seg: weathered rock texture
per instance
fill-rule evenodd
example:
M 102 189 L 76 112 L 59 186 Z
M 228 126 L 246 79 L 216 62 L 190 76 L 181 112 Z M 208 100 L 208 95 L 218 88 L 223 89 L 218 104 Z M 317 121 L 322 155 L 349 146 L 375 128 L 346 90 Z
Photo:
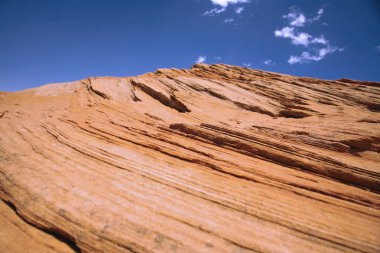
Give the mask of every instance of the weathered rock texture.
M 51 84 L 21 92 L 0 94 L 0 199 L 0 252 L 162 252 L 380 252 L 380 84 L 342 79 L 333 81 L 296 77 L 225 65 L 213 65 L 197 64 L 189 70 L 165 69 L 135 77 L 119 78 L 112 77 L 90 78 L 76 82 L 61 84 Z

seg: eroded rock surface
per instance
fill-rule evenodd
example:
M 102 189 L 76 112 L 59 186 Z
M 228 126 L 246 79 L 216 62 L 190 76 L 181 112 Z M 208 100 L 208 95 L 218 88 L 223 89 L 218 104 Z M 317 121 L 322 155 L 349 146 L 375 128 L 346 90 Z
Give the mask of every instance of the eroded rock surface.
M 15 93 L 0 93 L 0 225 L 0 252 L 54 252 L 380 252 L 380 84 L 342 79 L 334 81 L 297 77 L 219 64 L 213 65 L 197 64 L 189 70 L 165 69 L 135 77 L 100 77 L 62 84 L 51 84 Z

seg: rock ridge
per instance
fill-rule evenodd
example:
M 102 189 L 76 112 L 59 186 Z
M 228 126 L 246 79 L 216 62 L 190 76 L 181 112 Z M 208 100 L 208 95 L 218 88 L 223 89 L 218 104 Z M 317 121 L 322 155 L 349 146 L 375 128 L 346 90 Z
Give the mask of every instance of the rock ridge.
M 133 77 L 93 77 L 73 82 L 46 85 L 18 92 L 0 92 L 0 252 L 364 252 L 380 252 L 380 83 L 346 79 L 326 80 L 294 76 L 222 64 L 197 64 L 189 69 L 163 69 Z

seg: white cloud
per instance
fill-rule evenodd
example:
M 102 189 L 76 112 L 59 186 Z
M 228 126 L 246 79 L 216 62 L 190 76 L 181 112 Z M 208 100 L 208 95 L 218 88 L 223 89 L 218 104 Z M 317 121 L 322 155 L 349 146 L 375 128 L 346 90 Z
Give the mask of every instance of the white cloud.
M 233 23 L 234 21 L 234 19 L 232 18 L 228 18 L 224 20 L 224 23 Z
M 274 65 L 275 65 L 275 62 L 269 59 L 263 62 L 264 64 L 269 66 Z
M 211 16 L 224 12 L 228 6 L 228 5 L 233 4 L 237 4 L 248 3 L 251 1 L 249 0 L 211 0 L 211 2 L 215 5 L 219 6 L 221 8 L 214 8 L 203 13 L 205 14 L 202 15 L 207 15 Z M 235 10 L 237 14 L 240 14 L 244 9 L 243 7 L 239 7 Z
M 317 50 L 313 55 L 309 52 L 304 51 L 300 56 L 293 56 L 292 54 L 288 60 L 289 65 L 290 64 L 297 64 L 309 63 L 313 61 L 319 61 L 323 59 L 329 54 L 331 54 L 337 51 L 341 52 L 342 50 L 343 52 L 344 48 L 340 48 L 328 45 L 327 47 L 321 48 Z
M 241 14 L 244 10 L 244 7 L 237 7 L 235 10 L 235 11 L 237 14 Z
M 227 8 L 223 8 L 217 9 L 219 8 L 214 8 L 205 12 L 204 13 L 203 15 L 213 16 L 213 15 L 221 13 L 225 11 L 226 9 Z
M 196 63 L 204 63 L 205 62 L 207 57 L 205 56 L 199 56 L 196 61 Z
M 315 17 L 311 18 L 308 19 L 302 12 L 298 10 L 294 7 L 292 7 L 291 6 L 290 11 L 288 14 L 281 16 L 284 18 L 289 20 L 289 25 L 292 26 L 297 27 L 301 27 L 303 26 L 307 23 L 312 23 L 319 20 L 322 16 L 324 12 L 324 10 L 325 9 L 321 8 L 317 11 L 317 15 Z
M 251 67 L 251 63 L 243 63 L 243 66 L 247 67 Z
M 214 5 L 218 5 L 222 7 L 222 8 L 226 8 L 229 4 L 232 4 L 247 3 L 251 1 L 247 0 L 211 0 L 211 1 Z
M 302 33 L 298 33 L 294 28 L 295 27 L 285 27 L 280 30 L 275 30 L 275 36 L 278 37 L 287 38 L 291 39 L 292 43 L 295 45 L 302 45 L 306 47 L 311 43 L 312 36 L 310 34 L 301 32 Z
M 342 51 L 345 49 L 331 46 L 329 41 L 325 38 L 323 34 L 318 37 L 314 37 L 308 33 L 300 31 L 306 24 L 310 24 L 314 22 L 319 20 L 322 16 L 324 12 L 323 8 L 318 9 L 316 16 L 308 19 L 304 14 L 295 7 L 291 7 L 289 13 L 282 16 L 285 19 L 289 20 L 289 25 L 282 28 L 282 29 L 274 31 L 274 35 L 278 37 L 290 39 L 291 43 L 295 45 L 301 45 L 305 47 L 310 47 L 310 51 L 304 51 L 298 56 L 291 55 L 287 62 L 290 64 L 300 64 L 320 61 L 330 54 L 334 53 L 338 51 Z
M 311 43 L 326 45 L 328 44 L 328 39 L 327 41 L 323 35 L 319 36 L 321 37 L 316 37 L 311 40 Z
M 291 22 L 289 24 L 292 26 L 296 26 L 301 27 L 299 26 L 304 26 L 305 22 L 306 22 L 306 18 L 304 14 L 299 12 L 297 12 L 295 8 L 291 8 L 291 10 L 288 14 L 283 16 L 283 18 L 287 19 Z
M 375 46 L 375 50 L 379 52 L 380 52 L 380 45 L 376 45 L 378 46 Z
M 324 12 L 324 10 L 325 9 L 321 8 L 317 11 L 317 15 L 314 17 L 310 19 L 309 20 L 310 23 L 317 21 L 321 18 Z

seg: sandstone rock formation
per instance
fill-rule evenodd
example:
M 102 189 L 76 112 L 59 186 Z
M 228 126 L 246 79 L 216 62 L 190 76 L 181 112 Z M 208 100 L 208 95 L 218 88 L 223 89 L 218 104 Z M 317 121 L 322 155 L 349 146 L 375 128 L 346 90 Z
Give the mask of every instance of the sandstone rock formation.
M 345 79 L 330 81 L 285 75 L 219 64 L 213 65 L 197 64 L 189 70 L 165 69 L 135 77 L 100 77 L 62 84 L 52 84 L 15 93 L 0 92 L 0 252 L 380 252 L 380 83 L 362 82 Z

